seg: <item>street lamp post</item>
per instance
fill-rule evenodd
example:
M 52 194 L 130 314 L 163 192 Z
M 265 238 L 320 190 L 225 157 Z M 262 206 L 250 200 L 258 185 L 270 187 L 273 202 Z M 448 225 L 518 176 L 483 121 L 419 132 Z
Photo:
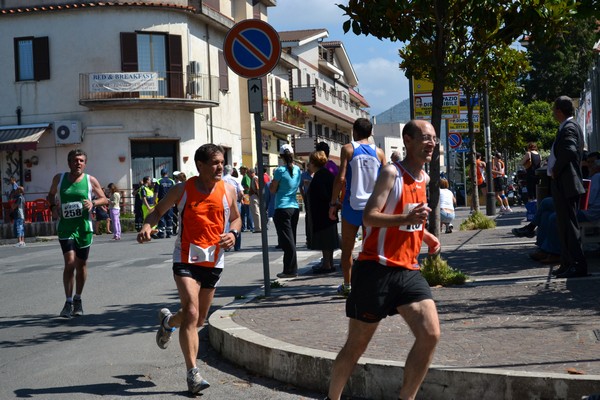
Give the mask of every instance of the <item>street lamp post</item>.
M 490 127 L 489 104 L 489 98 L 487 85 L 484 90 L 485 126 L 485 137 L 486 159 L 487 190 L 486 205 L 486 215 L 491 216 L 496 214 L 496 202 L 493 184 L 491 158 L 491 132 Z

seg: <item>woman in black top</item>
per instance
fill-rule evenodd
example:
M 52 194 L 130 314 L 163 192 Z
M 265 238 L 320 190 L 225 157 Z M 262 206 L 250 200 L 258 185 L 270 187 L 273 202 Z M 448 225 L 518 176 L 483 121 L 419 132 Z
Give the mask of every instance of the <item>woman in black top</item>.
M 526 202 L 529 200 L 536 200 L 536 189 L 537 179 L 535 173 L 536 169 L 540 168 L 541 162 L 541 157 L 537 150 L 537 146 L 535 142 L 529 142 L 527 147 L 527 151 L 523 157 L 522 164 L 525 168 L 526 172 L 526 178 L 527 198 L 522 199 Z

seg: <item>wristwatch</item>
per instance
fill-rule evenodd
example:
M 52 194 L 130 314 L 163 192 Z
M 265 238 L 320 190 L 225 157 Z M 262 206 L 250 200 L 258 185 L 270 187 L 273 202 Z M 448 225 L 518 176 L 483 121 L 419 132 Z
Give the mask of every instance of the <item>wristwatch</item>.
M 236 239 L 239 237 L 240 233 L 238 230 L 233 229 L 228 232 L 229 233 L 233 233 Z

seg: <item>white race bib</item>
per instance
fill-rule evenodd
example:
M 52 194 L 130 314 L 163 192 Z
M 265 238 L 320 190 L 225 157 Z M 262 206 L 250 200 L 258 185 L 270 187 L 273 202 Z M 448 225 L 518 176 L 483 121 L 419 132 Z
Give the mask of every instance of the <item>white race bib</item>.
M 75 218 L 80 217 L 83 215 L 83 204 L 80 202 L 69 202 L 71 203 L 66 203 L 61 205 L 62 211 L 62 218 L 67 219 Z
M 191 243 L 190 244 L 188 259 L 188 263 L 194 264 L 204 262 L 214 262 L 215 260 L 216 245 L 211 246 L 208 248 L 202 248 Z
M 421 231 L 422 229 L 422 224 L 418 224 L 416 225 L 403 225 L 399 226 L 399 230 L 407 232 L 414 232 Z M 403 214 L 408 214 L 416 207 L 421 203 L 410 203 L 406 205 L 403 211 Z

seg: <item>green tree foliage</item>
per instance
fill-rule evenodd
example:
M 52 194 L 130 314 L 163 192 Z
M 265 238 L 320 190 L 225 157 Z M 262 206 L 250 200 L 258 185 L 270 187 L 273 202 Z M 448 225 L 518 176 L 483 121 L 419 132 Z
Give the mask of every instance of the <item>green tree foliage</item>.
M 521 157 L 528 142 L 536 142 L 540 149 L 549 150 L 555 138 L 557 124 L 553 117 L 550 103 L 543 101 L 534 101 L 526 104 L 523 102 L 524 90 L 513 83 L 502 90 L 490 91 L 490 108 L 492 140 L 493 148 L 501 150 L 504 154 L 512 154 Z
M 551 27 L 551 22 L 559 19 L 576 6 L 573 0 L 378 0 L 348 0 L 348 5 L 338 5 L 349 18 L 343 26 L 346 33 L 351 29 L 357 35 L 361 34 L 401 41 L 406 43 L 399 53 L 403 60 L 399 66 L 416 78 L 429 78 L 433 83 L 433 104 L 431 121 L 439 135 L 441 124 L 441 115 L 444 89 L 451 75 L 459 64 L 477 64 L 483 56 L 477 49 L 486 51 L 495 47 L 502 47 L 510 44 L 536 24 Z M 439 237 L 439 147 L 436 147 L 430 166 L 431 183 L 429 204 L 436 211 L 430 215 L 430 225 L 434 234 Z M 455 52 L 461 43 L 470 43 L 473 47 L 468 52 Z M 457 53 L 462 57 L 449 57 Z
M 600 39 L 600 34 L 596 17 L 582 19 L 575 16 L 565 19 L 562 31 L 540 33 L 535 31 L 528 36 L 527 53 L 532 69 L 523 81 L 529 99 L 551 102 L 560 95 L 566 95 L 574 98 L 578 98 L 583 87 L 594 59 L 593 45 Z

